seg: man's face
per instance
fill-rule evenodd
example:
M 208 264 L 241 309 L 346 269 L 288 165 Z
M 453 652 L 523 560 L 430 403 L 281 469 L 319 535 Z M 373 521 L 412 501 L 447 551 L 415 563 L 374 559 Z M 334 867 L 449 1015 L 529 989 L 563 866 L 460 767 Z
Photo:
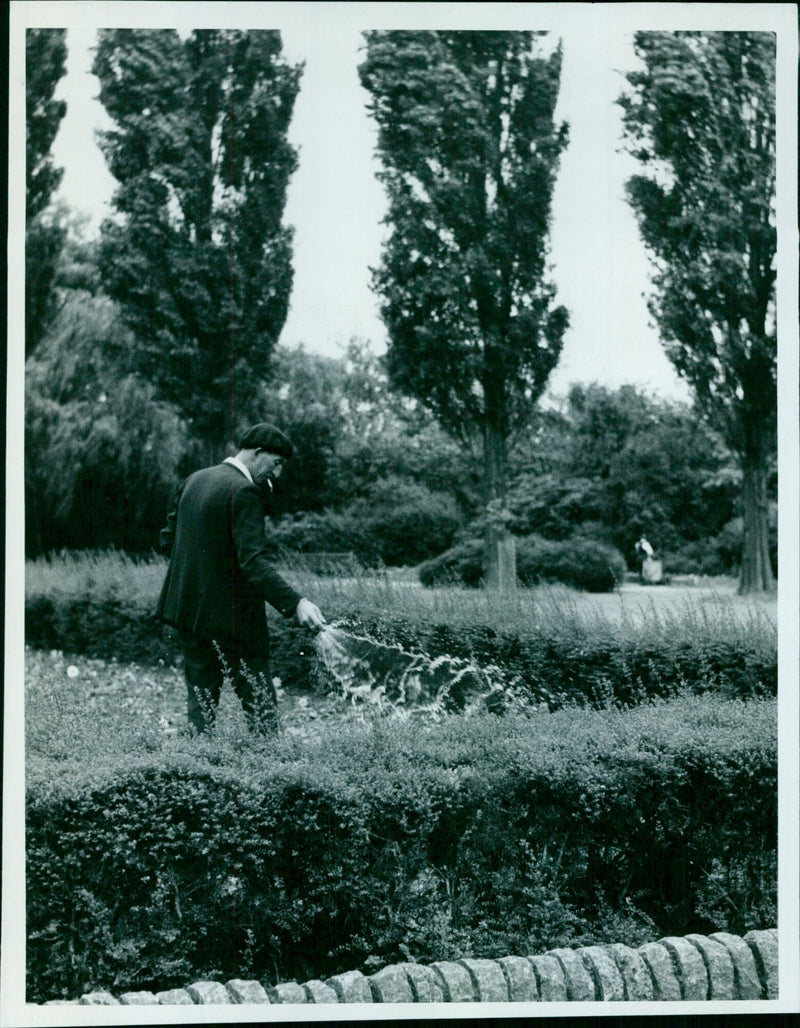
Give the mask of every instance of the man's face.
M 265 486 L 268 480 L 275 480 L 280 476 L 284 462 L 284 457 L 262 450 L 256 449 L 250 470 L 255 484 L 261 487 Z

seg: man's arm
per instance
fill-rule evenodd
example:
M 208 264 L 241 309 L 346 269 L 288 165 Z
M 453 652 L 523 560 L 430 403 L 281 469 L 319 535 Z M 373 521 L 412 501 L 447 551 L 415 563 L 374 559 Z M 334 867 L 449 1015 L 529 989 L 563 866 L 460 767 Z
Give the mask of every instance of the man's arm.
M 302 596 L 273 568 L 265 543 L 263 508 L 261 499 L 255 487 L 246 487 L 235 490 L 232 497 L 233 509 L 233 532 L 237 561 L 243 573 L 252 586 L 276 609 L 285 617 L 290 617 L 297 612 Z

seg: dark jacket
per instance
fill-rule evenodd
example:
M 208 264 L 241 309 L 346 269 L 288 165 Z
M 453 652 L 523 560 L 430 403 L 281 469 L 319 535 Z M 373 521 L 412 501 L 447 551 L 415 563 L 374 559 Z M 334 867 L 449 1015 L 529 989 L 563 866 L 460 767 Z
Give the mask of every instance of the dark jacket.
M 236 467 L 223 463 L 191 474 L 181 486 L 161 538 L 161 548 L 171 558 L 156 610 L 157 616 L 168 623 L 202 638 L 213 639 L 223 645 L 265 654 L 270 651 L 264 602 L 268 602 L 286 617 L 293 616 L 301 597 L 271 566 L 265 547 L 263 499 L 258 489 Z

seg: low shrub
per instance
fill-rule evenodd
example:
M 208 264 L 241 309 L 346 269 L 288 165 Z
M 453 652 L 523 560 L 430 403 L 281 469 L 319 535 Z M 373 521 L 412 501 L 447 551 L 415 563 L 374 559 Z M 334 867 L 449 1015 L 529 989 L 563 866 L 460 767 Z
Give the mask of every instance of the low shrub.
M 484 543 L 479 540 L 471 539 L 460 543 L 448 550 L 422 563 L 418 569 L 418 576 L 423 585 L 430 588 L 445 585 L 461 584 L 475 588 L 480 585 L 483 577 L 483 562 Z
M 622 555 L 611 546 L 598 541 L 582 537 L 574 537 L 561 543 L 543 539 L 537 536 L 530 536 L 521 540 L 518 546 L 517 570 L 520 581 L 525 585 L 554 582 L 590 592 L 610 592 L 624 581 L 626 566 Z
M 315 553 L 319 552 L 350 553 L 365 567 L 372 567 L 381 562 L 377 546 L 363 532 L 363 526 L 351 511 L 330 511 L 306 512 L 266 522 L 266 534 L 267 544 L 277 558 L 284 553 Z
M 609 592 L 624 581 L 626 566 L 622 555 L 612 547 L 593 539 L 577 536 L 565 541 L 553 541 L 532 535 L 516 539 L 517 563 L 517 577 L 522 585 L 527 586 L 555 582 L 591 592 Z M 474 587 L 480 584 L 482 576 L 483 543 L 477 540 L 468 540 L 422 564 L 419 569 L 420 581 L 427 587 L 458 582 Z
M 700 540 L 687 543 L 677 550 L 667 550 L 661 557 L 663 568 L 668 575 L 722 576 L 731 572 L 733 566 L 727 561 L 722 559 L 715 545 L 713 540 Z
M 61 554 L 51 559 L 41 559 L 26 563 L 25 616 L 25 637 L 28 644 L 40 649 L 55 649 L 130 662 L 156 663 L 160 660 L 171 663 L 176 657 L 174 633 L 154 617 L 156 601 L 167 565 L 161 560 L 135 560 L 121 552 L 111 550 Z
M 178 652 L 175 632 L 155 618 L 153 606 L 142 599 L 119 599 L 97 596 L 74 597 L 62 593 L 49 596 L 32 596 L 25 601 L 26 642 L 39 649 L 60 649 L 107 659 L 115 658 L 124 662 L 174 662 Z
M 392 478 L 379 481 L 372 489 L 369 499 L 360 505 L 362 532 L 371 538 L 378 549 L 382 562 L 388 567 L 413 566 L 449 548 L 462 524 L 463 518 L 454 499 L 448 494 L 433 492 L 422 485 Z
M 28 755 L 26 846 L 27 850 L 28 1002 L 76 996 L 96 988 L 156 991 L 203 978 L 259 978 L 267 985 L 290 977 L 302 981 L 360 967 L 367 974 L 390 962 L 538 952 L 554 946 L 626 941 L 633 945 L 668 934 L 771 927 L 775 922 L 775 882 L 769 861 L 777 846 L 776 711 L 775 701 L 725 701 L 710 697 L 692 697 L 626 712 L 565 710 L 553 715 L 450 717 L 437 726 L 383 719 L 323 735 L 316 743 L 280 738 L 265 742 L 229 731 L 198 739 L 105 739 L 101 758 L 86 760 L 87 748 L 98 743 L 75 721 L 56 720 Z

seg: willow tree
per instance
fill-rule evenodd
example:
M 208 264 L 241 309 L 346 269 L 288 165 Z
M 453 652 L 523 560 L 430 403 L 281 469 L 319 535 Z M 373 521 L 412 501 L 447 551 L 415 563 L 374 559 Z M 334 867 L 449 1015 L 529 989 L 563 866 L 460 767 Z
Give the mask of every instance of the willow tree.
M 701 410 L 739 456 L 743 477 L 742 507 L 744 530 L 740 592 L 773 590 L 774 579 L 769 557 L 766 479 L 776 447 L 777 359 L 775 307 L 776 249 L 775 202 L 775 35 L 756 32 L 640 32 L 635 35 L 635 50 L 644 67 L 627 75 L 630 88 L 620 99 L 628 148 L 644 170 L 629 180 L 626 190 L 652 261 L 654 293 L 648 302 L 670 361 L 692 389 Z
M 560 156 L 567 142 L 567 125 L 553 122 L 561 69 L 561 46 L 544 55 L 539 32 L 375 31 L 365 33 L 366 56 L 358 71 L 370 98 L 369 109 L 378 126 L 379 177 L 387 193 L 389 234 L 373 282 L 389 337 L 387 367 L 393 384 L 431 409 L 447 432 L 464 441 L 478 431 L 482 437 L 487 528 L 487 583 L 498 582 L 498 541 L 504 537 L 508 439 L 527 421 L 559 357 L 568 320 L 566 308 L 555 304 L 555 287 L 546 279 L 552 191 Z
M 100 260 L 104 289 L 118 302 L 136 341 L 129 356 L 130 369 L 151 381 L 162 398 L 175 405 L 212 456 L 220 453 L 242 419 L 251 416 L 260 383 L 268 376 L 271 355 L 287 317 L 292 278 L 292 230 L 282 223 L 288 181 L 296 166 L 296 154 L 287 137 L 302 68 L 285 63 L 278 31 L 196 30 L 182 38 L 173 30 L 101 30 L 92 69 L 100 81 L 100 99 L 115 126 L 98 137 L 110 171 L 119 183 L 113 198 L 113 215 L 102 226 Z

